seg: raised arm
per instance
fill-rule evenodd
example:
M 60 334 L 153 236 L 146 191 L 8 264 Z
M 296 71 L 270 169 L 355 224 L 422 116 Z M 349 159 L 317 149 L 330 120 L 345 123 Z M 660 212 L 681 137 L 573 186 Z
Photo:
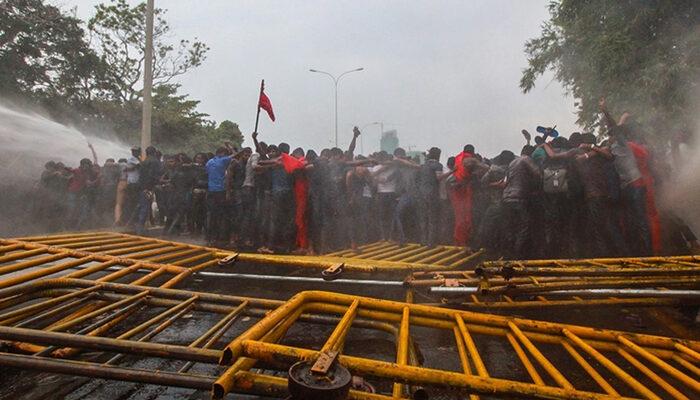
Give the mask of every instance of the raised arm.
M 409 160 L 400 158 L 396 158 L 395 161 L 396 163 L 401 165 L 404 166 L 415 169 L 419 169 L 420 167 L 421 166 Z
M 454 174 L 455 170 L 450 170 L 450 171 L 442 173 L 439 173 L 438 178 L 439 181 L 442 181 L 448 178 Z
M 227 149 L 232 153 L 230 154 L 234 154 L 237 152 L 236 149 L 230 141 L 225 141 L 224 144 Z
M 599 104 L 599 109 L 603 116 L 608 129 L 610 129 L 617 125 L 617 124 L 607 108 L 606 98 L 605 97 L 601 97 L 598 104 Z
M 89 142 L 88 143 L 88 147 L 90 148 L 93 158 L 93 162 L 95 165 L 99 165 L 97 155 L 93 145 Z
M 359 137 L 361 133 L 358 127 L 356 125 L 353 129 L 353 137 L 350 143 L 348 150 L 348 152 L 351 157 L 354 156 L 354 151 L 356 147 L 357 138 Z
M 257 139 L 258 135 L 258 132 L 253 132 L 252 135 L 252 137 L 254 144 L 256 152 L 262 155 L 263 152 L 261 148 Z
M 607 159 L 613 159 L 614 157 L 609 147 L 605 146 L 606 147 L 600 147 L 592 146 L 591 149 L 591 155 L 599 154 L 600 155 Z
M 553 160 L 559 160 L 570 159 L 574 157 L 579 154 L 576 149 L 572 149 L 562 152 L 558 153 L 554 151 L 549 143 L 545 143 L 543 146 L 548 157 Z

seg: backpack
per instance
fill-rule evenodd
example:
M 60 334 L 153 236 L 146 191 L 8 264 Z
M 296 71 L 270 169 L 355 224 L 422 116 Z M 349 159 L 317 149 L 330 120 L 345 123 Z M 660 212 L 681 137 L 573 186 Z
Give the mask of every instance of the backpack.
M 568 185 L 567 168 L 545 168 L 543 171 L 543 191 L 546 193 L 564 193 L 568 191 Z

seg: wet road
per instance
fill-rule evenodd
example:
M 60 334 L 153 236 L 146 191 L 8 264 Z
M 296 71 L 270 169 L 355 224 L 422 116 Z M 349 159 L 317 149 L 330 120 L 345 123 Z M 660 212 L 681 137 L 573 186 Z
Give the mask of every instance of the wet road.
M 74 400 L 103 399 L 108 400 L 209 399 L 209 392 L 184 389 L 47 374 L 3 368 L 0 377 L 0 399 L 61 399 Z M 685 314 L 673 309 L 660 312 L 650 309 L 591 308 L 563 310 L 537 310 L 517 313 L 519 316 L 605 328 L 682 337 L 693 329 L 691 313 Z M 405 296 L 403 289 L 380 288 L 361 285 L 266 283 L 255 281 L 224 278 L 204 278 L 196 276 L 179 286 L 199 291 L 278 299 L 284 300 L 301 290 L 318 289 L 400 300 Z M 453 336 L 450 332 L 416 327 L 411 330 L 423 357 L 425 366 L 456 371 L 461 370 Z M 481 335 L 473 335 L 488 370 L 494 376 L 507 376 L 527 380 L 527 374 L 505 341 Z M 385 333 L 355 328 L 348 336 L 345 352 L 353 355 L 391 361 L 395 353 L 394 339 Z M 210 315 L 193 313 L 180 320 L 171 328 L 156 337 L 160 343 L 189 343 L 202 333 L 201 326 L 208 326 L 202 318 L 214 318 Z M 284 343 L 319 349 L 332 330 L 331 326 L 295 324 L 284 339 Z M 178 362 L 127 357 L 119 365 L 153 370 L 176 371 L 182 366 Z M 242 319 L 215 346 L 221 348 L 253 323 L 253 319 Z M 221 367 L 199 364 L 190 371 L 214 376 L 222 371 Z M 269 268 L 236 266 L 236 272 L 275 273 Z M 88 353 L 86 357 L 92 360 L 104 360 L 106 356 Z M 264 399 L 260 397 L 229 395 L 233 399 Z M 670 324 L 665 319 L 669 314 L 680 323 Z M 451 399 L 460 397 L 436 395 L 432 399 Z M 547 353 L 548 349 L 544 344 L 541 349 L 547 356 L 558 357 Z M 583 390 L 587 387 L 576 384 Z

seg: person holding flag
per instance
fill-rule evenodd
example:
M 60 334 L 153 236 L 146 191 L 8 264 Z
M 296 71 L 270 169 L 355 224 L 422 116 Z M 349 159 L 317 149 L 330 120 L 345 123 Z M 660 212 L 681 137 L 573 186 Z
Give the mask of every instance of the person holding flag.
M 268 115 L 272 122 L 276 121 L 275 120 L 275 116 L 271 102 L 267 95 L 264 92 L 265 85 L 264 84 L 264 78 L 261 83 L 259 98 L 257 109 L 256 117 L 255 126 L 254 132 L 257 133 L 258 129 L 259 121 L 260 110 L 262 109 L 266 111 Z

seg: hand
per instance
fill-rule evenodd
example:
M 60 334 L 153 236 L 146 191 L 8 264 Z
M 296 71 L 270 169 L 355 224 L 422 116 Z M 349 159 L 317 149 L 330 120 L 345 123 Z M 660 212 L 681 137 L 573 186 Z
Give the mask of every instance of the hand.
M 592 147 L 592 145 L 587 143 L 582 143 L 578 146 L 582 149 L 586 150 L 590 150 Z
M 356 125 L 353 129 L 354 138 L 357 138 L 361 133 L 358 127 Z
M 621 116 L 619 120 L 618 125 L 624 125 L 628 119 L 632 116 L 632 114 L 626 111 L 621 115 Z
M 531 141 L 531 135 L 527 130 L 523 129 L 522 128 L 521 132 L 523 136 L 524 136 L 527 141 L 528 145 Z
M 252 135 L 252 137 L 254 140 L 257 139 L 258 135 L 258 132 L 253 132 Z
M 90 149 L 94 149 L 93 145 L 89 142 L 87 142 L 87 144 Z

